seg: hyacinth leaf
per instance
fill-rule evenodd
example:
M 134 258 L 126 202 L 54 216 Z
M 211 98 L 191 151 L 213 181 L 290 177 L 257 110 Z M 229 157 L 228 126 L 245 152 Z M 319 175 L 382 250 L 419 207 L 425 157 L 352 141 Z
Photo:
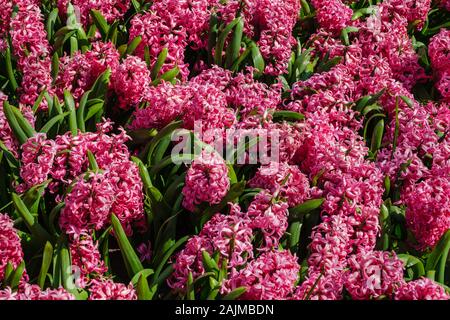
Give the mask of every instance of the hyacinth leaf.
M 212 259 L 209 253 L 205 250 L 203 250 L 202 253 L 202 257 L 203 265 L 206 271 L 210 271 L 213 272 L 218 275 L 219 269 L 219 267 L 215 261 L 215 260 Z
M 430 271 L 436 270 L 437 276 L 437 281 L 444 284 L 445 273 L 445 269 L 448 255 L 450 248 L 450 228 L 444 234 L 436 245 L 432 252 L 430 254 L 427 261 L 425 268 L 427 272 Z
M 144 164 L 139 158 L 132 156 L 131 158 L 134 163 L 138 166 L 140 175 L 144 185 L 145 189 L 147 190 L 153 186 L 150 176 L 147 169 Z
M 110 27 L 108 31 L 108 33 L 106 37 L 106 40 L 111 42 L 112 44 L 116 45 L 117 41 L 118 33 L 119 21 L 115 21 Z M 133 53 L 137 46 L 129 53 L 129 54 Z
M 215 49 L 215 56 L 214 61 L 216 65 L 221 66 L 222 66 L 222 58 L 225 42 L 228 36 L 233 29 L 239 22 L 243 18 L 239 17 L 237 18 L 236 18 L 232 21 L 224 28 L 223 29 L 218 38 L 218 40 Z
M 158 279 L 164 266 L 165 266 L 167 262 L 175 251 L 176 250 L 188 240 L 190 238 L 187 236 L 181 238 L 172 245 L 164 254 L 161 260 L 158 264 L 158 266 L 155 270 L 154 276 L 153 279 Z
M 74 292 L 74 284 L 70 281 L 72 281 L 72 265 L 69 250 L 65 241 L 64 240 L 61 244 L 60 251 L 59 250 L 60 260 L 61 274 L 62 284 L 65 289 L 70 292 Z
M 34 136 L 36 133 L 36 132 L 32 126 L 28 121 L 23 115 L 19 109 L 13 106 L 10 106 L 13 113 L 23 131 L 29 138 Z
M 54 8 L 49 14 L 47 19 L 46 24 L 47 39 L 49 42 L 53 38 L 56 21 L 58 19 L 58 15 L 59 11 L 58 8 Z
M 265 63 L 261 53 L 257 45 L 253 42 L 251 42 L 250 45 L 253 64 L 256 69 L 261 73 L 263 73 L 265 69 Z
M 150 52 L 149 47 L 146 45 L 144 48 L 144 59 L 146 63 L 148 69 L 149 68 L 151 67 L 151 63 Z
M 67 109 L 69 113 L 69 127 L 71 132 L 73 136 L 76 136 L 78 132 L 77 120 L 76 115 L 75 103 L 72 94 L 66 88 L 64 91 L 64 98 L 65 106 Z
M 142 37 L 141 36 L 137 36 L 131 41 L 127 47 L 126 54 L 130 55 L 134 52 L 141 42 L 142 41 Z
M 153 157 L 152 161 L 153 163 L 157 163 L 161 161 L 165 154 L 171 143 L 171 138 L 170 136 L 166 136 L 162 138 L 155 151 Z
M 6 69 L 9 81 L 9 83 L 13 92 L 17 91 L 18 85 L 14 75 L 12 64 L 11 56 L 11 52 L 9 47 L 6 47 L 5 52 L 5 59 Z
M 326 72 L 341 62 L 342 58 L 341 56 L 337 56 L 320 64 L 317 69 L 317 72 L 321 73 L 322 72 Z
M 154 274 L 154 270 L 152 269 L 143 269 L 134 275 L 130 282 L 133 286 L 137 286 L 138 282 L 141 277 L 142 276 L 146 278 Z
M 0 148 L 2 151 L 3 155 L 6 159 L 11 168 L 19 168 L 19 162 L 11 152 L 4 144 L 0 139 Z
M 15 136 L 19 142 L 21 144 L 25 143 L 28 139 L 29 138 L 20 125 L 13 111 L 13 110 L 8 101 L 4 101 L 3 106 L 3 111 L 7 120 L 9 125 L 14 133 Z
M 411 270 L 413 274 L 412 273 L 411 279 L 416 279 L 421 277 L 425 275 L 425 269 L 423 264 L 421 260 L 414 256 L 407 254 L 398 254 L 397 257 L 403 262 L 405 267 L 408 271 Z
M 374 14 L 376 13 L 376 9 L 372 7 L 367 7 L 369 8 L 362 8 L 354 12 L 352 17 L 352 21 L 354 21 L 365 15 L 369 15 Z
M 305 0 L 301 0 L 300 3 L 301 1 L 301 6 L 302 10 L 305 15 L 309 15 L 311 12 L 310 6 L 309 5 L 307 1 Z
M 65 113 L 57 115 L 52 118 L 46 122 L 46 123 L 39 131 L 39 132 L 44 133 L 49 133 L 49 131 L 53 128 L 55 124 L 60 123 L 65 117 L 69 115 L 70 112 L 65 112 Z
M 242 36 L 243 36 L 244 23 L 243 19 L 239 19 L 239 20 L 234 29 L 234 32 L 232 40 L 230 45 L 228 46 L 226 54 L 226 66 L 229 70 L 232 66 L 233 62 L 237 60 L 239 56 L 239 54 L 241 47 Z
M 104 106 L 104 102 L 99 102 L 89 107 L 88 111 L 84 119 L 84 122 L 86 122 L 92 118 L 96 115 L 100 113 L 100 112 L 103 113 Z
M 147 157 L 147 164 L 150 165 L 151 163 L 151 159 L 153 158 L 153 154 L 157 146 L 162 139 L 166 136 L 170 134 L 175 130 L 179 128 L 180 128 L 183 123 L 182 121 L 174 121 L 165 126 L 164 128 L 157 133 L 149 143 Z
M 124 260 L 126 264 L 130 269 L 129 274 L 131 278 L 138 272 L 144 269 L 140 260 L 133 248 L 127 237 L 119 220 L 115 214 L 111 214 L 111 220 L 112 226 Z
M 6 283 L 6 279 L 8 279 L 14 270 L 14 268 L 11 262 L 8 261 L 4 270 L 4 274 L 3 277 L 5 280 Z M 7 286 L 5 282 L 2 286 L 3 287 Z
M 44 98 L 47 91 L 46 89 L 43 89 L 40 93 L 38 97 L 34 103 L 32 108 L 33 112 L 33 113 L 37 113 L 36 112 L 40 106 Z
M 393 141 L 392 153 L 393 155 L 396 150 L 397 144 L 398 143 L 399 129 L 400 125 L 399 120 L 399 110 L 398 97 L 396 97 L 395 114 L 395 123 L 394 136 Z
M 78 108 L 76 112 L 77 118 L 77 123 L 78 127 L 81 132 L 86 132 L 85 123 L 85 112 L 86 106 L 91 90 L 87 90 L 89 91 L 85 92 L 80 100 L 80 102 Z
M 44 289 L 46 277 L 52 261 L 53 257 L 53 247 L 50 242 L 47 241 L 47 242 L 44 248 L 42 259 L 41 268 L 38 277 L 38 285 L 42 288 L 40 289 Z
M 237 176 L 233 166 L 232 164 L 227 164 L 228 172 L 228 177 L 230 181 L 231 186 L 232 185 L 238 182 Z
M 284 111 L 277 111 L 273 113 L 273 120 L 276 121 L 291 121 L 293 122 L 303 120 L 305 119 L 305 116 L 303 114 L 296 112 L 292 111 L 288 111 L 282 110 Z
M 209 25 L 208 42 L 208 62 L 210 65 L 214 63 L 213 50 L 214 49 L 217 43 L 218 31 L 218 19 L 217 15 L 214 13 L 210 15 Z
M 91 15 L 95 24 L 102 36 L 102 38 L 106 39 L 109 30 L 109 26 L 106 20 L 103 16 L 100 11 L 93 9 L 91 9 Z
M 361 113 L 365 116 L 370 113 L 374 111 L 382 112 L 380 111 L 384 110 L 377 104 L 371 104 L 373 105 L 368 105 L 365 107 L 364 108 Z
M 314 199 L 308 200 L 290 209 L 289 210 L 289 220 L 293 221 L 297 221 L 303 217 L 306 214 L 314 210 L 319 208 L 323 203 L 325 199 L 323 198 L 317 198 L 319 199 Z
M 380 213 L 380 218 L 379 218 L 381 229 L 381 235 L 379 240 L 378 238 L 378 241 L 377 246 L 382 250 L 388 250 L 389 246 L 389 238 L 390 222 L 389 211 L 384 202 L 381 206 Z
M 87 153 L 89 165 L 89 169 L 95 172 L 97 172 L 99 169 L 99 167 L 95 158 L 94 154 L 89 150 L 88 149 L 86 153 Z
M 195 292 L 193 280 L 193 276 L 191 271 L 189 271 L 187 282 L 186 295 L 186 299 L 189 300 L 195 300 Z
M 297 253 L 298 251 L 298 247 L 300 238 L 300 234 L 302 225 L 302 221 L 295 221 L 294 223 L 293 221 L 289 227 L 289 235 L 290 233 L 289 240 L 289 248 L 292 253 Z M 303 220 L 303 216 L 299 219 Z
M 141 274 L 137 283 L 137 291 L 138 299 L 141 300 L 151 300 L 152 296 L 153 296 L 151 292 L 148 284 L 147 277 L 145 274 Z
M 382 118 L 386 117 L 385 114 L 381 113 L 378 113 L 371 115 L 366 122 L 364 128 L 363 132 L 363 136 L 364 140 L 367 140 L 367 134 L 369 130 L 369 127 L 372 121 L 373 120 L 380 117 Z M 375 127 L 374 130 L 375 132 Z
M 5 282 L 13 289 L 15 289 L 17 288 L 19 284 L 21 279 L 22 279 L 25 268 L 25 261 L 22 261 L 13 272 L 9 275 L 8 280 L 7 278 Z
M 412 108 L 414 107 L 414 103 L 413 102 L 409 97 L 403 95 L 399 97 L 406 103 L 408 107 Z
M 151 70 L 151 78 L 152 80 L 156 80 L 157 79 L 163 65 L 166 60 L 168 54 L 168 50 L 167 47 L 164 47 L 159 54 L 157 58 L 156 62 Z
M 23 196 L 23 201 L 25 205 L 33 216 L 37 217 L 38 213 L 38 209 L 41 198 L 43 195 L 45 190 L 50 182 L 50 180 L 47 180 L 42 183 L 34 186 L 29 189 Z
M 238 70 L 240 66 L 249 55 L 250 55 L 251 51 L 251 46 L 248 46 L 244 51 L 233 64 L 230 69 L 231 70 L 234 72 L 238 71 Z M 245 46 L 245 43 L 244 44 Z
M 341 38 L 346 46 L 350 45 L 349 37 L 348 35 L 349 33 L 358 32 L 359 30 L 359 29 L 355 27 L 350 26 L 345 28 L 344 28 L 341 33 Z
M 223 297 L 222 298 L 221 300 L 235 300 L 239 298 L 241 296 L 246 292 L 246 287 L 238 287 Z
M 382 119 L 380 119 L 375 126 L 374 129 L 372 136 L 371 145 L 371 151 L 374 153 L 376 153 L 380 148 L 381 147 L 384 130 L 384 120 Z
M 194 160 L 195 156 L 192 154 L 184 154 L 180 155 L 169 155 L 164 158 L 158 163 L 157 163 L 151 167 L 150 174 L 151 177 L 155 177 L 160 171 L 171 164 L 176 163 L 189 163 Z
M 45 229 L 40 225 L 32 214 L 31 214 L 22 200 L 16 193 L 12 193 L 12 200 L 17 211 L 19 215 L 23 220 L 25 224 L 32 234 L 35 235 L 38 240 L 43 243 L 51 239 L 51 237 Z
M 180 70 L 178 66 L 176 66 L 174 67 L 163 74 L 151 83 L 154 86 L 156 86 L 162 82 L 162 81 L 171 82 L 177 77 L 180 72 Z
M 108 88 L 110 80 L 111 73 L 111 69 L 107 68 L 96 80 L 94 84 L 91 89 L 91 93 L 89 96 L 90 99 L 99 98 L 103 97 L 105 94 Z
M 131 1 L 136 13 L 140 12 L 141 10 L 141 6 L 139 2 L 140 1 L 135 0 L 131 0 Z
M 76 37 L 75 36 L 71 36 L 70 39 L 70 56 L 74 56 L 74 55 L 78 50 L 78 41 Z

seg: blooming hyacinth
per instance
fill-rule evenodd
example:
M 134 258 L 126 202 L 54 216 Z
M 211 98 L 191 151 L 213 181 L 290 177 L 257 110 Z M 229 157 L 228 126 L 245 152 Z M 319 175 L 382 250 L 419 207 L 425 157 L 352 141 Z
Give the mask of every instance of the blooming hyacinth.
M 450 30 L 442 28 L 439 33 L 434 36 L 431 40 L 428 48 L 428 52 L 433 70 L 435 74 L 436 80 L 436 86 L 443 98 L 445 102 L 450 102 L 450 55 L 449 51 L 450 43 Z
M 380 251 L 374 251 L 366 253 L 362 252 L 352 256 L 348 259 L 349 269 L 345 277 L 345 287 L 353 299 L 361 300 L 364 299 L 376 299 L 384 297 L 391 297 L 403 280 L 403 262 L 396 257 L 395 253 L 391 253 Z
M 94 243 L 94 242 L 91 236 L 87 234 L 81 234 L 75 236 L 73 240 L 70 244 L 70 252 L 72 260 L 73 265 L 80 268 L 80 277 L 77 281 L 77 286 L 84 288 L 88 284 L 89 280 L 89 275 L 100 276 L 104 274 L 107 270 L 107 268 L 102 260 L 101 261 L 100 253 L 98 250 L 98 243 Z
M 261 231 L 264 237 L 265 246 L 261 249 L 267 250 L 278 245 L 279 240 L 286 230 L 288 225 L 288 205 L 286 202 L 274 200 L 272 195 L 264 191 L 255 196 L 247 211 L 247 215 L 251 220 L 250 225 L 252 229 L 256 229 Z
M 317 11 L 316 16 L 318 22 L 321 27 L 327 31 L 338 34 L 342 31 L 342 29 L 350 25 L 353 11 L 340 0 L 329 0 L 325 1 L 321 0 L 314 0 L 311 2 Z
M 450 181 L 448 178 L 436 176 L 425 180 L 413 186 L 410 191 L 404 195 L 404 201 L 406 205 L 406 216 L 408 227 L 414 234 L 420 248 L 432 247 L 438 242 L 440 238 L 450 227 Z
M 299 267 L 296 256 L 291 254 L 287 249 L 282 251 L 271 251 L 263 253 L 256 259 L 249 262 L 246 267 L 239 271 L 231 274 L 229 279 L 225 281 L 221 291 L 228 292 L 242 286 L 246 288 L 245 293 L 239 299 L 256 300 L 277 300 L 286 299 L 294 290 L 294 285 L 298 278 Z
M 4 276 L 5 268 L 9 262 L 13 267 L 13 268 L 17 268 L 23 259 L 23 254 L 19 235 L 18 237 L 17 231 L 14 227 L 13 222 L 8 215 L 0 213 L 0 281 L 4 280 Z
M 203 274 L 205 272 L 202 261 L 202 251 L 206 251 L 211 255 L 218 251 L 220 255 L 220 259 L 228 259 L 228 268 L 236 268 L 245 264 L 247 260 L 253 258 L 253 247 L 251 242 L 253 234 L 249 224 L 250 220 L 240 215 L 240 211 L 236 208 L 231 207 L 234 214 L 227 215 L 216 214 L 207 222 L 198 236 L 195 236 L 190 239 L 183 250 L 177 255 L 174 264 L 175 271 L 168 280 L 169 286 L 175 289 L 186 289 L 189 272 L 191 272 L 194 279 Z
M 118 108 L 127 109 L 139 103 L 149 87 L 151 81 L 150 77 L 150 73 L 145 62 L 138 57 L 134 56 L 128 56 L 117 68 L 113 70 L 112 77 L 112 86 L 118 97 Z
M 5 290 L 0 290 L 0 300 L 75 300 L 74 296 L 61 287 L 57 289 L 46 288 L 48 289 L 43 290 L 37 285 L 32 285 L 27 283 L 20 287 L 18 291 L 14 292 L 8 286 Z
M 281 198 L 286 198 L 289 205 L 291 207 L 295 206 L 305 201 L 310 195 L 309 181 L 305 175 L 299 170 L 298 166 L 288 164 L 283 162 L 281 163 L 272 162 L 267 165 L 261 166 L 256 174 L 249 182 L 250 187 L 267 189 L 271 193 L 278 191 Z
M 31 187 L 42 183 L 47 180 L 53 164 L 57 150 L 57 146 L 53 140 L 46 139 L 46 134 L 42 133 L 38 133 L 33 137 L 27 140 L 27 142 L 22 145 L 22 164 L 20 175 L 24 182 L 19 188 L 20 191 L 25 191 Z
M 223 159 L 215 152 L 204 151 L 196 158 L 195 158 L 187 172 L 185 180 L 185 184 L 182 190 L 184 196 L 183 201 L 183 206 L 188 210 L 194 212 L 197 206 L 198 205 L 205 202 L 211 205 L 218 204 L 226 195 L 230 187 L 230 182 L 228 176 L 228 169 Z
M 395 300 L 450 300 L 450 295 L 446 292 L 444 288 L 433 281 L 427 278 L 422 277 L 422 278 L 404 284 L 396 291 L 395 296 Z
M 89 288 L 89 300 L 137 300 L 137 295 L 135 290 L 132 284 L 127 285 L 122 283 L 117 283 L 110 279 L 104 279 L 100 280 L 91 280 Z

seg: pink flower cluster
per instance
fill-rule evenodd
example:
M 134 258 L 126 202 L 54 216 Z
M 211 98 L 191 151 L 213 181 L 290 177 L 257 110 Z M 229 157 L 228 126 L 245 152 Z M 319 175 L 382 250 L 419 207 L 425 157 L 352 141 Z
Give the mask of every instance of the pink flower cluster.
M 20 241 L 20 237 L 18 235 L 13 222 L 8 215 L 2 214 L 0 212 L 0 281 L 4 279 L 4 274 L 8 263 L 10 263 L 13 268 L 17 268 L 23 259 L 23 254 Z
M 428 49 L 428 52 L 436 79 L 436 87 L 439 91 L 446 102 L 450 102 L 450 55 L 449 51 L 450 43 L 450 30 L 444 29 L 444 28 L 431 39 Z
M 225 196 L 230 188 L 230 184 L 228 176 L 228 169 L 223 159 L 218 154 L 211 152 L 203 151 L 192 163 L 186 174 L 185 183 L 182 191 L 183 195 L 183 206 L 190 211 L 194 211 L 197 206 L 202 203 L 207 203 L 210 205 L 218 204 Z

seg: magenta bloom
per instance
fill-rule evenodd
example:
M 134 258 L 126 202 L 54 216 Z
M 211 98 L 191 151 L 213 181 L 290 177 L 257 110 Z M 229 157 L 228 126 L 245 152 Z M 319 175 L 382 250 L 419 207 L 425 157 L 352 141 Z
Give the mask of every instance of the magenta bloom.
M 349 268 L 345 276 L 345 287 L 353 299 L 363 300 L 368 299 L 378 299 L 384 296 L 391 297 L 394 292 L 403 283 L 403 262 L 396 257 L 395 253 L 391 253 L 380 251 L 374 251 L 366 253 L 362 252 L 356 255 L 352 255 L 348 260 Z
M 48 289 L 43 290 L 37 285 L 33 284 L 33 285 L 26 283 L 16 292 L 13 292 L 8 286 L 5 290 L 0 290 L 0 300 L 75 300 L 74 296 L 61 287 L 57 289 L 46 288 Z
M 108 270 L 104 263 L 101 259 L 100 253 L 98 250 L 98 242 L 94 243 L 94 242 L 91 236 L 87 234 L 80 234 L 79 236 L 75 236 L 73 241 L 70 244 L 70 252 L 72 260 L 72 264 L 80 268 L 81 276 L 77 284 L 78 285 L 83 288 L 88 284 L 90 275 L 97 276 L 101 276 Z
M 21 191 L 25 191 L 31 187 L 42 183 L 47 180 L 52 169 L 53 164 L 57 151 L 57 147 L 54 141 L 46 139 L 46 134 L 42 133 L 38 133 L 33 137 L 27 140 L 22 146 L 22 159 L 21 157 L 22 164 L 20 172 L 20 176 L 24 182 L 19 188 Z
M 395 296 L 395 300 L 450 300 L 450 295 L 446 292 L 444 288 L 433 281 L 427 278 L 422 277 L 422 278 L 404 284 L 396 291 Z
M 103 279 L 101 280 L 92 280 L 90 284 L 89 291 L 89 300 L 137 300 L 137 295 L 135 290 L 132 284 L 126 285 L 122 283 L 117 283 L 110 279 Z
M 151 81 L 150 77 L 150 73 L 145 62 L 138 57 L 134 56 L 129 56 L 112 72 L 112 86 L 119 99 L 119 107 L 123 109 L 128 109 L 141 101 L 149 87 Z
M 252 229 L 260 230 L 262 232 L 265 241 L 264 246 L 261 250 L 269 250 L 277 246 L 281 237 L 287 229 L 288 223 L 288 204 L 285 202 L 275 200 L 272 195 L 265 191 L 263 191 L 255 196 L 255 198 L 250 205 L 247 211 L 247 216 L 252 221 L 250 225 Z
M 289 205 L 291 207 L 295 206 L 305 201 L 309 196 L 310 191 L 309 182 L 306 176 L 301 172 L 297 166 L 293 165 L 289 165 L 283 162 L 279 163 L 271 162 L 269 165 L 261 166 L 255 176 L 249 181 L 249 186 L 254 187 L 263 188 L 269 190 L 270 193 L 279 192 L 280 197 L 286 198 Z
M 239 298 L 250 300 L 277 300 L 286 299 L 293 292 L 295 283 L 298 278 L 299 266 L 296 256 L 291 254 L 287 249 L 283 251 L 270 251 L 264 253 L 256 259 L 251 261 L 241 270 L 237 272 L 231 273 L 230 278 L 225 283 L 221 291 L 228 292 L 243 285 L 247 291 Z
M 253 258 L 253 247 L 251 242 L 253 234 L 249 224 L 250 221 L 244 217 L 240 216 L 239 210 L 234 214 L 226 215 L 218 214 L 214 215 L 205 225 L 199 235 L 190 238 L 185 247 L 176 257 L 174 264 L 175 271 L 168 280 L 168 284 L 171 288 L 183 290 L 186 288 L 189 272 L 191 272 L 194 279 L 201 275 L 205 272 L 202 259 L 202 251 L 205 251 L 212 255 L 216 252 L 220 253 L 219 266 L 225 258 L 228 260 L 228 269 L 233 268 L 237 268 L 245 264 L 247 260 Z M 235 208 L 232 207 L 232 213 Z
M 219 155 L 214 152 L 203 151 L 192 163 L 186 174 L 185 183 L 182 192 L 184 197 L 183 200 L 183 206 L 193 213 L 198 205 L 205 202 L 211 205 L 218 204 L 227 193 L 230 187 L 230 182 L 228 178 L 228 169 L 224 161 Z
M 446 178 L 437 176 L 425 180 L 413 186 L 410 191 L 404 194 L 404 201 L 406 205 L 406 216 L 408 227 L 413 233 L 421 249 L 434 246 L 445 232 L 450 228 L 450 181 Z
M 351 19 L 354 12 L 340 0 L 329 0 L 325 1 L 321 0 L 315 0 L 311 2 L 317 11 L 316 17 L 321 27 L 327 31 L 339 34 L 342 30 L 344 28 L 351 25 Z
M 17 268 L 23 259 L 23 254 L 21 245 L 21 241 L 17 233 L 17 230 L 13 227 L 13 222 L 8 215 L 0 213 L 0 281 L 3 280 L 5 269 L 8 263 L 11 263 L 14 268 Z
M 342 299 L 343 279 L 343 272 L 340 270 L 329 270 L 331 271 L 324 274 L 320 272 L 316 271 L 310 272 L 306 280 L 298 287 L 293 296 L 293 300 L 338 300 Z

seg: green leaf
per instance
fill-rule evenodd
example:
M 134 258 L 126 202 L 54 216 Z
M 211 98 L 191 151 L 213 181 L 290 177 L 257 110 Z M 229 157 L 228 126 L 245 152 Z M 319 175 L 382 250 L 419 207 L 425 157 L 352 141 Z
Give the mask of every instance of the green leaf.
M 221 66 L 222 66 L 222 58 L 225 42 L 229 34 L 242 18 L 238 17 L 239 18 L 236 18 L 227 25 L 220 34 L 216 45 L 215 52 L 215 58 L 214 60 L 216 65 Z
M 208 62 L 210 65 L 214 63 L 214 58 L 212 54 L 215 47 L 217 43 L 218 29 L 218 18 L 215 12 L 210 15 L 209 25 L 208 42 Z
M 98 29 L 104 39 L 107 37 L 109 29 L 109 26 L 106 20 L 103 16 L 100 11 L 93 9 L 91 9 L 91 15 L 94 21 L 94 22 Z
M 240 297 L 240 296 L 246 292 L 246 287 L 244 287 L 242 286 L 235 289 L 223 297 L 221 300 L 235 300 Z
M 6 69 L 9 81 L 9 83 L 11 87 L 13 92 L 14 92 L 17 90 L 18 86 L 17 82 L 15 78 L 12 65 L 11 54 L 10 48 L 7 46 L 5 50 L 5 55 Z
M 234 33 L 233 38 L 230 45 L 228 46 L 226 56 L 226 66 L 228 69 L 232 67 L 234 61 L 238 59 L 241 47 L 241 43 L 243 34 L 244 23 L 243 19 L 240 19 L 236 25 L 234 29 Z
M 89 95 L 91 91 L 90 90 L 86 92 L 85 92 L 80 100 L 79 106 L 76 113 L 77 117 L 77 125 L 81 132 L 86 132 L 85 123 L 85 112 L 86 104 L 88 100 Z
M 167 82 L 174 80 L 177 76 L 179 74 L 180 70 L 177 65 L 175 67 L 169 70 L 162 75 L 157 79 L 152 82 L 152 85 L 157 85 L 162 81 L 169 81 Z
M 92 85 L 91 93 L 89 96 L 90 99 L 98 98 L 103 97 L 106 93 L 109 85 L 111 73 L 111 69 L 107 68 L 96 80 L 93 86 Z
M 141 42 L 142 41 L 142 37 L 141 36 L 137 36 L 131 41 L 127 47 L 126 54 L 130 55 L 134 52 Z
M 18 124 L 19 124 L 23 131 L 28 137 L 29 138 L 33 137 L 36 133 L 36 132 L 32 126 L 28 121 L 23 115 L 19 109 L 13 106 L 11 106 L 11 110 L 13 111 L 14 115 L 17 120 Z
M 112 226 L 124 260 L 126 264 L 129 268 L 129 274 L 131 278 L 138 272 L 144 269 L 140 260 L 129 241 L 125 233 L 119 220 L 115 214 L 111 214 L 111 220 Z
M 18 120 L 17 119 L 14 114 L 13 109 L 10 105 L 8 101 L 4 101 L 3 106 L 3 111 L 10 127 L 14 133 L 15 136 L 21 145 L 27 141 L 28 137 L 24 131 L 19 124 Z
M 7 281 L 12 289 L 16 289 L 17 288 L 19 284 L 21 279 L 22 279 L 25 268 L 25 263 L 23 260 L 19 265 L 14 272 L 12 272 Z
M 145 274 L 141 274 L 139 277 L 139 279 L 137 285 L 137 291 L 138 299 L 141 300 L 151 300 L 152 296 L 153 296 L 151 292 L 148 284 L 147 277 Z
M 372 136 L 371 145 L 371 151 L 374 153 L 376 153 L 379 149 L 381 146 L 384 130 L 384 120 L 382 119 L 380 119 L 375 126 L 374 129 Z
M 77 119 L 76 114 L 75 103 L 72 94 L 66 88 L 64 91 L 64 98 L 65 106 L 67 109 L 69 113 L 69 127 L 71 132 L 73 136 L 76 136 L 78 132 Z
M 12 193 L 12 200 L 17 211 L 19 215 L 23 220 L 25 224 L 30 231 L 41 243 L 45 243 L 47 241 L 51 239 L 51 237 L 48 233 L 37 221 L 33 215 L 29 211 L 20 197 L 16 193 Z
M 49 14 L 47 19 L 46 24 L 47 40 L 49 41 L 53 38 L 55 27 L 56 21 L 58 17 L 58 8 L 54 8 Z
M 150 277 L 149 276 L 154 274 L 154 270 L 152 269 L 143 269 L 134 275 L 130 282 L 133 286 L 137 286 L 139 280 L 141 276 L 144 276 L 146 278 Z
M 52 118 L 46 122 L 46 124 L 38 131 L 44 133 L 48 133 L 53 127 L 56 123 L 61 123 L 61 121 L 71 112 L 65 112 L 65 113 L 57 115 Z
M 95 172 L 97 172 L 99 169 L 99 167 L 95 158 L 94 154 L 89 150 L 87 150 L 87 154 L 89 163 L 89 169 Z
M 186 288 L 187 293 L 186 296 L 187 300 L 195 300 L 195 294 L 193 280 L 193 276 L 191 271 L 189 271 L 187 283 L 187 290 Z
M 321 73 L 322 72 L 326 72 L 341 62 L 342 58 L 341 56 L 337 56 L 323 63 L 318 66 L 317 72 Z
M 212 271 L 217 273 L 217 275 L 219 271 L 219 267 L 215 261 L 214 261 L 206 250 L 203 250 L 202 253 L 202 259 L 204 267 L 206 271 Z
M 38 285 L 42 288 L 40 289 L 44 289 L 46 277 L 53 257 L 53 247 L 50 242 L 47 241 L 47 242 L 44 249 L 43 254 L 42 260 L 41 267 L 38 277 Z
M 273 114 L 273 120 L 275 121 L 279 120 L 292 121 L 297 121 L 305 119 L 305 116 L 302 114 L 297 112 L 284 110 L 282 111 L 275 111 Z
M 430 271 L 435 270 L 437 271 L 437 281 L 444 284 L 445 270 L 445 266 L 448 255 L 450 248 L 450 228 L 442 236 L 429 256 L 427 260 L 426 267 L 425 266 L 426 271 Z M 439 262 L 439 267 L 437 266 Z
M 151 71 L 151 78 L 152 80 L 156 80 L 157 79 L 161 69 L 165 62 L 168 54 L 168 50 L 167 47 L 164 47 L 159 54 L 157 58 L 157 60 L 153 67 Z
M 250 45 L 252 58 L 254 67 L 261 73 L 263 73 L 265 69 L 265 62 L 259 49 L 257 45 L 253 42 L 251 42 Z
M 310 212 L 319 208 L 323 203 L 325 199 L 323 198 L 317 198 L 319 199 L 314 199 L 308 200 L 290 209 L 289 210 L 289 220 L 293 221 L 297 221 L 301 219 L 304 215 Z
M 407 254 L 398 254 L 397 256 L 404 264 L 406 269 L 411 268 L 413 269 L 415 274 L 415 278 L 419 278 L 425 275 L 425 269 L 421 260 L 414 256 Z

